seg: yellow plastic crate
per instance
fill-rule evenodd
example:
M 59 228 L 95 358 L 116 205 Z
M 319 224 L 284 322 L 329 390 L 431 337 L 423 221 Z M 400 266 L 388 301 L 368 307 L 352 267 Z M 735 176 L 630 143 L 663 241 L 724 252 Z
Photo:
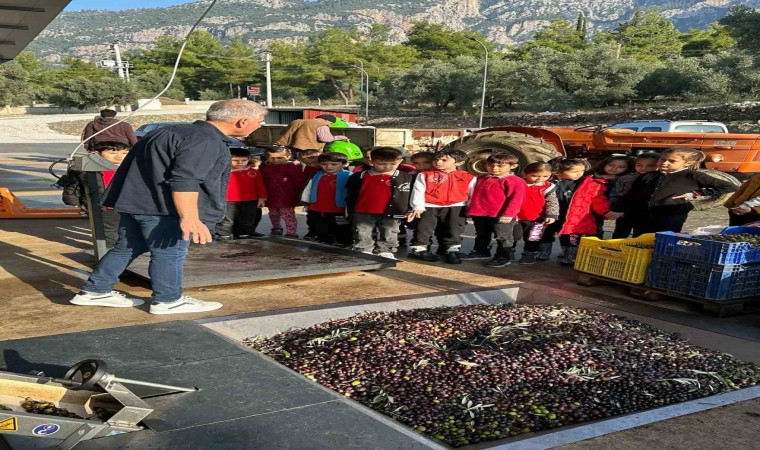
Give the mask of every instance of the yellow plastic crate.
M 650 234 L 644 234 L 637 238 L 601 240 L 595 237 L 585 237 L 581 239 L 574 268 L 578 271 L 626 282 L 637 284 L 645 283 L 647 276 L 647 270 L 653 255 L 655 240 L 655 233 Z M 636 246 L 649 246 L 651 248 L 640 248 Z

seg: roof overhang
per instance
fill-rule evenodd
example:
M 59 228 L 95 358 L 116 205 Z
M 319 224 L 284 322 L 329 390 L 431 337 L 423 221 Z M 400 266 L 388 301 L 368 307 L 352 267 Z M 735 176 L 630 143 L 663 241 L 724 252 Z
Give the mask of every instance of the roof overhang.
M 11 60 L 24 50 L 32 40 L 38 36 L 59 13 L 69 4 L 71 0 L 33 0 L 29 1 L 15 0 L 0 0 L 0 62 L 6 62 Z

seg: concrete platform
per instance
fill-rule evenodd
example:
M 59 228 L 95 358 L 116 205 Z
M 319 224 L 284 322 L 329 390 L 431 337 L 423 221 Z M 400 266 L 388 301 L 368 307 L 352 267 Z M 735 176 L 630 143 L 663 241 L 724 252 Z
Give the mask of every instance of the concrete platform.
M 183 286 L 187 288 L 193 288 L 289 278 L 295 278 L 349 272 L 385 269 L 395 267 L 397 261 L 372 255 L 363 254 L 340 248 L 292 239 L 275 238 L 257 240 L 237 240 L 229 242 L 217 242 L 205 246 L 191 245 L 185 264 Z M 145 279 L 150 279 L 148 271 L 150 256 L 144 255 L 135 260 L 128 268 L 128 272 Z
M 198 386 L 200 392 L 145 399 L 156 410 L 145 421 L 148 430 L 83 442 L 77 449 L 143 449 L 147 448 L 222 449 L 258 448 L 265 449 L 399 449 L 421 450 L 443 448 L 340 396 L 300 376 L 259 354 L 245 349 L 192 322 L 183 321 L 2 342 L 0 368 L 22 373 L 33 367 L 52 376 L 61 374 L 65 367 L 89 356 L 106 360 L 112 373 L 138 380 Z M 4 439 L 13 450 L 53 448 L 59 440 L 15 437 L 11 434 L 0 434 L 0 449 Z

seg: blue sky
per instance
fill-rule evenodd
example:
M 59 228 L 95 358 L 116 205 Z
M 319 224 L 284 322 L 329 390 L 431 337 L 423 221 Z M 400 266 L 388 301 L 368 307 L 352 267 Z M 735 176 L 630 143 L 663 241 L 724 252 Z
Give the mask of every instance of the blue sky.
M 140 8 L 163 7 L 192 2 L 192 0 L 129 0 L 118 2 L 99 0 L 72 0 L 64 10 L 73 11 L 88 9 L 99 9 L 118 10 Z

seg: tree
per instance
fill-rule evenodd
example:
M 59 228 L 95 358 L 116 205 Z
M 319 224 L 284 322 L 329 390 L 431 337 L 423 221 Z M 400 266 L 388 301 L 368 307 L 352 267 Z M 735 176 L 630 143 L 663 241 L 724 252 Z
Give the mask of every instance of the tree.
M 517 52 L 518 56 L 525 57 L 533 48 L 547 48 L 564 53 L 568 53 L 585 48 L 587 45 L 584 38 L 583 31 L 577 29 L 584 26 L 582 21 L 575 27 L 569 22 L 559 19 L 553 19 L 548 24 L 543 26 L 534 36 L 533 40 L 529 41 L 518 47 Z
M 600 40 L 609 41 L 609 36 L 621 46 L 621 57 L 645 61 L 661 61 L 679 56 L 683 45 L 679 32 L 668 18 L 663 16 L 656 8 L 643 11 L 636 11 L 631 19 L 618 25 L 615 31 L 611 34 L 600 34 Z
M 412 105 L 433 104 L 436 109 L 441 111 L 452 105 L 464 112 L 472 108 L 479 98 L 481 76 L 476 58 L 466 56 L 462 56 L 451 61 L 429 60 L 415 66 L 407 72 L 389 81 L 384 93 L 390 102 L 397 104 L 407 102 Z
M 136 92 L 133 85 L 114 76 L 110 78 L 94 81 L 82 76 L 58 82 L 56 86 L 59 92 L 51 97 L 53 103 L 61 107 L 74 107 L 80 109 L 116 105 L 130 104 L 136 100 Z
M 760 26 L 760 11 L 742 4 L 738 4 L 730 8 L 727 15 L 720 19 L 718 23 L 726 28 L 728 32 L 736 41 L 737 45 L 740 49 L 755 53 L 760 50 L 760 36 L 757 31 Z
M 158 70 L 149 70 L 132 77 L 132 83 L 135 83 L 137 96 L 140 98 L 151 98 L 160 92 L 164 89 L 169 80 L 169 74 L 163 74 Z M 170 87 L 162 96 L 178 100 L 183 100 L 186 96 L 185 89 L 179 79 L 175 78 Z
M 667 65 L 659 68 L 646 75 L 639 83 L 636 88 L 640 96 L 651 99 L 660 96 L 695 101 L 711 100 L 725 98 L 730 92 L 730 78 L 726 75 L 715 71 L 701 65 L 699 60 L 692 58 L 683 58 L 679 57 L 669 61 Z
M 479 57 L 483 54 L 483 47 L 472 39 L 477 39 L 484 43 L 490 52 L 493 51 L 493 47 L 482 34 L 468 31 L 455 31 L 446 28 L 442 25 L 425 22 L 416 22 L 408 35 L 408 40 L 403 45 L 416 49 L 419 53 L 421 60 L 427 60 L 434 59 L 444 61 L 449 61 L 464 55 Z
M 680 37 L 683 43 L 681 55 L 685 57 L 702 57 L 709 54 L 716 54 L 727 50 L 735 46 L 736 42 L 732 37 L 728 28 L 714 23 L 707 30 L 691 29 Z
M 32 86 L 29 80 L 29 74 L 22 65 L 14 61 L 0 66 L 0 106 L 16 106 L 30 103 L 34 98 Z

